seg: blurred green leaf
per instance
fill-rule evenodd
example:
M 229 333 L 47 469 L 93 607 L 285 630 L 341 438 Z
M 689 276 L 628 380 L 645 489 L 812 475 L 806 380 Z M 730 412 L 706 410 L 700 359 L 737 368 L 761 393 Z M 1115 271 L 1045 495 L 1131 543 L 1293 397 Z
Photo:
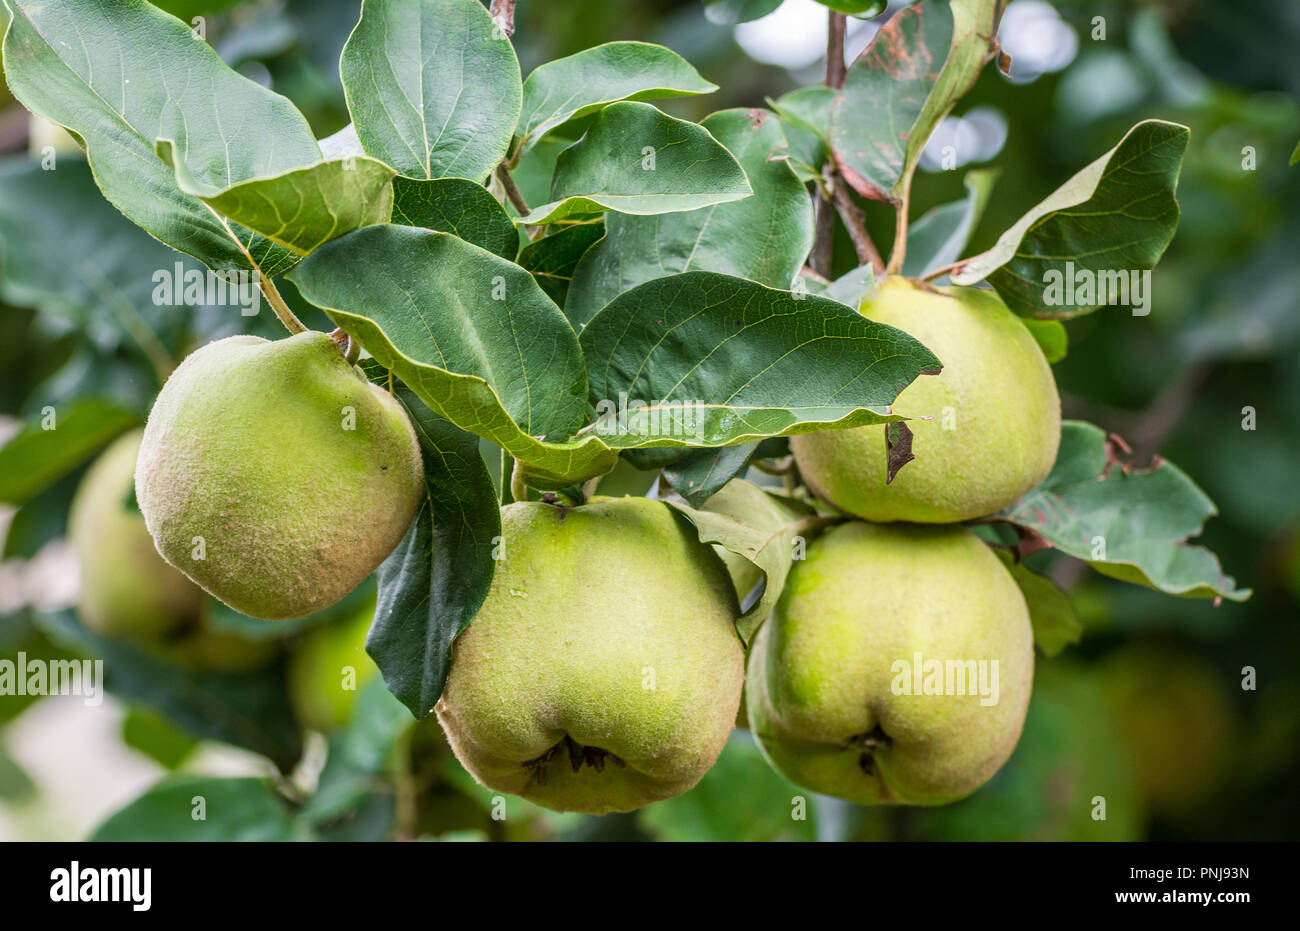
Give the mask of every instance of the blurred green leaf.
M 481 182 L 505 156 L 519 116 L 522 92 L 519 67 L 510 39 L 498 32 L 487 10 L 475 0 L 370 0 L 363 6 L 361 18 L 343 50 L 339 68 L 352 120 L 366 153 L 396 169 L 402 176 L 419 179 L 455 177 Z
M 572 216 L 610 210 L 639 215 L 650 215 L 695 209 L 747 197 L 752 193 L 744 172 L 732 154 L 699 125 L 668 116 L 647 103 L 619 102 L 601 109 L 582 139 L 559 154 L 547 203 L 534 208 L 524 221 L 531 224 L 550 223 Z
M 198 741 L 173 727 L 163 718 L 150 710 L 137 707 L 129 710 L 122 723 L 122 739 L 125 744 L 147 756 L 169 770 L 174 770 L 198 747 Z
M 199 841 L 215 842 L 284 841 L 308 840 L 306 833 L 294 825 L 285 802 L 277 793 L 269 780 L 253 778 L 223 778 L 178 774 L 165 778 L 145 793 L 112 815 L 87 838 L 93 842 L 149 841 L 156 842 Z
M 49 414 L 51 429 L 45 429 L 46 416 L 24 424 L 23 429 L 0 448 L 0 503 L 20 505 L 90 459 L 113 439 L 139 422 L 136 415 L 108 402 L 93 398 L 84 398 L 63 411 L 52 410 Z
M 710 22 L 721 25 L 730 25 L 759 19 L 775 11 L 784 0 L 703 0 L 705 15 Z
M 902 273 L 910 277 L 921 277 L 954 263 L 959 259 L 982 216 L 999 173 L 995 168 L 969 171 L 963 182 L 969 194 L 961 200 L 933 208 L 911 223 L 908 230 L 907 247 Z
M 1083 632 L 1083 625 L 1073 607 L 1070 597 L 1050 579 L 1029 569 L 1006 550 L 995 548 L 994 552 L 1000 557 L 1019 586 L 1028 606 L 1035 642 L 1047 657 L 1055 657 L 1066 647 L 1079 641 Z

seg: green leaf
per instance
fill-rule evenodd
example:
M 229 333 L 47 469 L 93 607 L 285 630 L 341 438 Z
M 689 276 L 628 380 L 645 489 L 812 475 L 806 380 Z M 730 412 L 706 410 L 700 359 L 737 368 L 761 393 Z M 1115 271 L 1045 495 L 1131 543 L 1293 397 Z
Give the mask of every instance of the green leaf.
M 849 15 L 867 18 L 873 17 L 881 12 L 887 4 L 887 0 L 817 0 L 817 2 L 835 11 Z
M 789 147 L 785 153 L 792 167 L 802 182 L 820 181 L 824 164 L 828 156 L 830 111 L 838 92 L 821 84 L 797 89 L 768 102 L 781 119 Z
M 1174 194 L 1189 135 L 1188 127 L 1159 120 L 1146 120 L 1132 127 L 1116 147 L 1088 165 L 1008 229 L 991 249 L 964 262 L 950 278 L 959 286 L 987 279 L 1013 311 L 1023 316 L 1067 319 L 1097 309 L 1101 300 L 1066 303 L 1055 293 L 1054 280 L 1070 284 L 1062 296 L 1073 294 L 1073 280 L 1080 272 L 1103 285 L 1110 274 L 1124 277 L 1153 268 L 1173 237 L 1180 211 Z
M 426 492 L 416 517 L 401 543 L 378 569 L 379 597 L 366 648 L 381 670 L 389 690 L 419 718 L 430 711 L 441 694 L 450 667 L 452 642 L 478 612 L 494 574 L 493 549 L 501 531 L 499 508 L 491 476 L 480 453 L 478 439 L 433 413 L 408 387 L 399 384 L 396 395 L 408 412 L 420 443 L 425 469 Z
M 910 224 L 902 274 L 911 277 L 921 277 L 956 262 L 965 248 L 987 205 L 999 172 L 995 169 L 981 169 L 968 172 L 963 180 L 968 193 L 962 200 L 935 207 Z
M 1300 143 L 1299 141 L 1289 160 L 1289 166 L 1295 166 L 1296 164 L 1300 164 Z
M 362 156 L 324 162 L 291 170 L 272 177 L 257 178 L 223 187 L 195 179 L 171 139 L 159 139 L 154 146 L 159 158 L 175 169 L 177 186 L 235 222 L 300 255 L 308 254 L 321 244 L 360 227 L 388 221 L 392 212 L 394 171 L 381 162 Z
M 487 438 L 534 468 L 536 487 L 564 487 L 611 469 L 618 457 L 596 438 L 565 443 L 586 419 L 586 376 L 578 340 L 564 317 L 527 272 L 510 262 L 448 234 L 397 226 L 375 226 L 360 230 L 325 245 L 307 258 L 292 276 L 306 299 L 326 310 L 332 320 L 360 342 L 374 358 L 404 381 L 433 411 L 458 426 Z
M 417 180 L 398 177 L 393 181 L 394 201 L 392 222 L 449 233 L 509 260 L 514 260 L 519 249 L 519 235 L 509 215 L 499 202 L 481 185 L 464 179 L 452 178 Z
M 742 479 L 734 479 L 713 495 L 701 509 L 670 498 L 665 501 L 680 510 L 694 525 L 702 542 L 716 544 L 750 561 L 764 573 L 765 585 L 762 595 L 737 621 L 737 630 L 743 642 L 748 645 L 773 608 L 783 589 L 793 562 L 797 539 L 830 522 L 839 522 L 842 518 L 820 518 L 807 503 L 768 493 L 758 486 Z
M 188 774 L 175 774 L 167 777 L 111 816 L 87 838 L 93 842 L 167 842 L 188 841 L 231 842 L 307 840 L 305 833 L 293 825 L 286 802 L 277 794 L 270 780 L 257 778 L 220 778 Z
M 512 45 L 477 0 L 365 0 L 359 22 L 344 47 L 339 67 L 348 108 L 364 151 L 409 178 L 428 179 L 455 177 L 481 182 L 506 155 L 519 116 L 522 93 L 519 67 Z
M 849 427 L 900 419 L 889 411 L 894 398 L 921 373 L 939 371 L 940 363 L 924 346 L 902 331 L 871 321 L 836 301 L 767 288 L 752 281 L 709 272 L 691 272 L 650 281 L 619 296 L 589 323 L 580 337 L 589 372 L 589 393 L 597 419 L 584 429 L 616 448 L 670 446 L 723 446 L 820 429 Z
M 706 18 L 713 23 L 721 25 L 731 25 L 756 20 L 768 15 L 776 10 L 784 0 L 703 0 Z
M 584 255 L 576 268 L 565 312 L 575 327 L 581 327 L 618 295 L 650 279 L 693 270 L 715 271 L 750 279 L 775 288 L 789 289 L 811 248 L 813 233 L 812 205 L 804 186 L 780 154 L 787 144 L 779 122 L 770 112 L 759 109 L 731 109 L 710 115 L 700 124 L 740 161 L 754 193 L 745 199 L 689 211 L 650 217 L 608 214 L 605 238 Z
M 178 189 L 173 171 L 153 153 L 156 139 L 171 139 L 183 154 L 190 173 L 198 182 L 220 189 L 319 163 L 322 157 L 306 120 L 288 100 L 231 71 L 188 27 L 142 0 L 103 0 L 93 3 L 40 3 L 35 0 L 3 0 L 15 14 L 3 41 L 6 76 L 15 96 L 32 111 L 72 130 L 84 140 L 95 178 L 106 198 L 131 220 L 168 245 L 192 255 L 218 271 L 259 267 L 264 274 L 276 275 L 297 261 L 291 251 L 241 227 L 227 225 L 199 200 Z
M 621 102 L 607 106 L 598 113 L 583 138 L 560 153 L 552 180 L 549 203 L 534 208 L 524 222 L 531 224 L 550 223 L 570 216 L 611 210 L 643 216 L 694 209 L 747 197 L 752 193 L 744 171 L 732 155 L 699 125 L 670 117 L 647 103 Z
M 663 476 L 692 507 L 699 508 L 733 478 L 743 473 L 760 444 L 754 442 L 747 444 L 692 451 L 663 470 Z
M 925 138 L 919 139 L 923 114 L 930 115 L 929 97 L 938 84 L 954 35 L 954 14 L 946 0 L 926 0 L 900 9 L 876 34 L 871 43 L 848 70 L 843 89 L 836 98 L 831 111 L 830 144 L 842 176 L 863 198 L 898 203 L 897 185 L 908 176 Z
M 163 718 L 151 710 L 136 707 L 129 710 L 122 724 L 122 740 L 125 745 L 140 752 L 169 770 L 174 770 L 189 757 L 198 745 L 198 741 L 175 728 Z
M 1224 574 L 1218 560 L 1210 551 L 1186 542 L 1201 532 L 1205 520 L 1217 512 L 1212 502 L 1180 469 L 1161 459 L 1149 470 L 1140 470 L 1121 460 L 1119 442 L 1112 442 L 1102 429 L 1079 421 L 1065 421 L 1056 465 L 1042 484 L 996 516 L 1035 533 L 1056 549 L 1084 561 L 1104 575 L 1185 597 L 1227 598 L 1243 602 L 1251 592 L 1236 588 L 1234 579 Z
M 1053 364 L 1060 361 L 1066 357 L 1068 349 L 1068 336 L 1065 326 L 1058 320 L 1040 320 L 1032 318 L 1020 318 L 1026 327 L 1037 342 L 1049 364 Z
M 603 44 L 542 65 L 532 72 L 523 85 L 523 105 L 516 135 L 521 138 L 516 151 L 525 151 L 545 134 L 568 120 L 588 115 L 611 103 L 629 100 L 644 100 L 712 93 L 718 86 L 703 79 L 693 67 L 676 53 L 659 45 L 630 40 Z
M 993 548 L 1020 588 L 1028 607 L 1035 642 L 1047 657 L 1055 657 L 1068 646 L 1079 642 L 1083 632 L 1083 625 L 1075 611 L 1069 595 L 1048 578 L 1029 569 L 1005 549 Z
M 283 666 L 279 661 L 248 673 L 196 673 L 166 662 L 127 642 L 103 638 L 82 625 L 69 610 L 41 618 L 40 624 L 50 637 L 79 655 L 102 657 L 106 689 L 125 700 L 149 706 L 166 717 L 171 723 L 195 737 L 223 741 L 265 755 L 283 771 L 291 769 L 301 754 L 301 737 L 288 703 Z
M 874 268 L 870 265 L 864 265 L 845 274 L 831 284 L 824 292 L 825 297 L 838 301 L 856 310 L 860 309 L 863 302 L 875 288 Z
M 534 275 L 540 286 L 558 306 L 564 307 L 574 274 L 579 261 L 588 250 L 605 235 L 605 223 L 601 222 L 577 224 L 563 228 L 529 244 L 519 253 L 519 264 Z
M 51 429 L 44 429 L 45 416 L 27 423 L 18 433 L 0 448 L 0 503 L 19 506 L 87 461 L 116 437 L 140 422 L 135 414 L 99 399 L 85 398 L 75 402 L 65 411 L 54 410 L 50 416 Z

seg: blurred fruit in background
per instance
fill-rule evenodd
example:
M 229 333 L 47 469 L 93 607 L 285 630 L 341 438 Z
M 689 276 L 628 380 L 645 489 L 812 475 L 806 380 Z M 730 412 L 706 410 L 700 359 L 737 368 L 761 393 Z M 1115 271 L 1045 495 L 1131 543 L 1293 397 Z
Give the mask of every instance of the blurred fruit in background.
M 365 641 L 374 615 L 375 599 L 371 596 L 349 615 L 310 627 L 293 647 L 288 660 L 288 682 L 292 706 L 297 717 L 304 727 L 323 732 L 337 730 L 348 722 L 359 691 L 377 675 L 379 670 L 365 650 Z

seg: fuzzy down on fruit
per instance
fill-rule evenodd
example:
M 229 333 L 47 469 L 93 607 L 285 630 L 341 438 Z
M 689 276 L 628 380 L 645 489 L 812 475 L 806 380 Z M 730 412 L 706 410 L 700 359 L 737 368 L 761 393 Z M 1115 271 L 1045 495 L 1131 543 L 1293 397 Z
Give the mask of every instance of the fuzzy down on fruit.
M 456 755 L 480 783 L 493 790 L 516 794 L 554 810 L 599 813 L 631 810 L 691 789 L 714 763 L 732 730 L 743 686 L 743 649 L 735 629 L 737 597 L 724 565 L 678 514 L 659 501 L 631 497 L 601 500 L 573 509 L 538 503 L 515 503 L 502 508 L 504 553 L 482 609 L 454 644 L 452 667 L 437 713 Z
M 746 695 L 750 726 L 766 757 L 785 776 L 808 789 L 863 804 L 941 805 L 965 797 L 987 781 L 1009 757 L 1018 741 L 1029 701 L 1034 666 L 1032 633 L 1026 604 L 1015 581 L 988 547 L 963 527 L 852 522 L 829 531 L 809 546 L 806 559 L 795 563 L 777 607 L 757 635 L 749 656 Z
M 219 599 L 246 615 L 272 620 L 305 616 L 339 601 L 377 567 L 402 538 L 414 516 L 423 487 L 421 455 L 414 431 L 401 405 L 384 390 L 367 382 L 324 333 L 310 332 L 275 341 L 240 335 L 213 342 L 187 357 L 165 384 L 148 419 L 136 473 L 137 499 L 162 557 Z
M 892 410 L 909 418 L 915 460 L 905 464 L 888 485 L 885 425 L 809 433 L 791 437 L 791 448 L 802 476 L 816 495 L 859 517 L 878 522 L 954 523 L 994 513 L 1040 484 L 1055 463 L 1060 435 L 1060 400 L 1049 364 L 1029 331 L 992 291 L 963 287 L 926 289 L 898 276 L 882 281 L 875 298 L 861 309 L 871 320 L 901 329 L 920 340 L 944 364 L 940 374 L 919 377 L 898 396 Z

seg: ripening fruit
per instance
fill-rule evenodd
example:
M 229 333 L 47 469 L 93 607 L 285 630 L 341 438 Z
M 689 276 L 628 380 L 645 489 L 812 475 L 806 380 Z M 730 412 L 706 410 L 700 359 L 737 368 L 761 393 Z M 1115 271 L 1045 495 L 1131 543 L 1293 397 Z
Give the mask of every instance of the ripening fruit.
M 198 621 L 205 598 L 202 591 L 159 556 L 141 515 L 127 505 L 143 430 L 135 430 L 115 440 L 91 467 L 80 484 L 70 510 L 69 535 L 82 575 L 79 614 L 88 626 L 104 635 L 139 640 L 153 639 Z
M 1017 584 L 990 549 L 964 527 L 851 522 L 832 529 L 809 546 L 806 559 L 795 562 L 780 601 L 751 646 L 746 691 L 750 727 L 769 761 L 786 777 L 811 790 L 865 804 L 941 805 L 965 797 L 987 781 L 1009 757 L 1019 737 L 1031 691 L 1034 646 L 1027 608 Z
M 423 485 L 421 457 L 414 431 L 400 404 L 384 390 L 367 382 L 324 333 L 309 332 L 273 342 L 249 335 L 214 341 L 186 358 L 165 384 L 148 419 L 136 473 L 137 498 L 161 555 L 216 597 L 245 615 L 272 620 L 304 616 L 334 604 L 370 574 L 401 540 L 415 513 Z
M 921 341 L 944 364 L 940 375 L 919 377 L 898 396 L 892 410 L 911 419 L 913 461 L 905 465 L 887 486 L 885 425 L 817 432 L 791 437 L 791 447 L 803 478 L 818 496 L 859 517 L 880 522 L 952 523 L 990 514 L 1008 505 L 1043 481 L 1055 462 L 1060 433 L 1060 402 L 1050 367 L 1032 335 L 992 291 L 963 287 L 928 290 L 896 275 L 881 282 L 875 298 L 861 308 L 867 318 L 904 330 Z
M 346 617 L 319 624 L 306 631 L 289 656 L 287 671 L 290 700 L 297 718 L 304 727 L 323 732 L 335 730 L 348 722 L 360 691 L 380 672 L 365 650 L 365 642 L 375 614 L 375 598 L 369 598 L 360 608 Z
M 554 810 L 599 813 L 632 810 L 693 787 L 718 757 L 733 726 L 743 683 L 743 650 L 734 625 L 740 610 L 725 566 L 679 515 L 662 502 L 631 497 L 600 500 L 575 509 L 520 502 L 502 508 L 504 551 L 482 609 L 454 643 L 451 671 L 436 713 L 459 760 L 488 789 L 516 794 Z

